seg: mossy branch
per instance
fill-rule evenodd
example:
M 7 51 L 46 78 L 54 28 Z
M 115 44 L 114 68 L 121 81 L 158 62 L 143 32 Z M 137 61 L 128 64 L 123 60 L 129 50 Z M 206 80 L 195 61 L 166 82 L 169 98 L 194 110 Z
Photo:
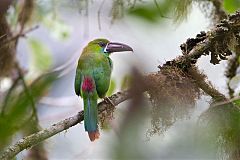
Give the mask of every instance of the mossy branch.
M 192 76 L 192 77 L 196 78 L 196 84 L 206 93 L 216 100 L 226 100 L 225 96 L 213 87 L 210 83 L 206 81 L 203 75 L 192 68 L 198 59 L 203 55 L 209 54 L 208 49 L 215 47 L 216 42 L 224 40 L 222 38 L 230 36 L 233 33 L 240 32 L 240 12 L 237 13 L 229 17 L 229 19 L 225 20 L 224 23 L 219 24 L 213 29 L 207 33 L 205 37 L 198 42 L 193 45 L 191 49 L 186 51 L 183 56 L 167 62 L 163 67 L 172 65 L 176 66 Z M 83 110 L 76 115 L 72 117 L 66 119 L 55 124 L 48 128 L 33 134 L 22 139 L 2 152 L 0 159 L 8 159 L 12 158 L 20 152 L 25 149 L 27 149 L 61 132 L 81 122 L 84 119 Z M 129 91 L 119 92 L 109 97 L 115 106 L 128 99 L 132 97 Z M 99 114 L 113 106 L 104 101 L 103 101 L 98 104 Z M 190 46 L 186 43 L 187 48 Z M 160 72 L 156 74 L 161 74 Z
M 210 31 L 206 33 L 204 32 L 200 32 L 195 39 L 190 39 L 185 43 L 181 45 L 181 48 L 183 52 L 183 56 L 181 56 L 175 60 L 173 60 L 175 64 L 176 63 L 180 65 L 182 64 L 187 67 L 191 66 L 191 64 L 196 64 L 197 60 L 198 59 L 202 56 L 211 54 L 211 61 L 209 61 L 213 64 L 218 64 L 221 60 L 225 60 L 227 56 L 231 55 L 232 54 L 230 50 L 229 49 L 229 44 L 233 38 L 235 38 L 240 31 L 240 11 L 238 11 L 227 19 L 222 20 L 220 23 L 216 24 L 216 27 L 215 27 Z
M 228 60 L 228 64 L 225 74 L 228 79 L 227 85 L 228 87 L 228 93 L 230 98 L 233 98 L 234 96 L 234 91 L 235 93 L 234 89 L 231 88 L 229 82 L 230 84 L 231 79 L 236 76 L 238 67 L 239 67 L 239 63 L 240 51 L 240 34 L 237 38 L 236 36 L 236 41 L 237 43 L 235 45 L 233 51 L 234 49 L 234 54 L 232 58 Z
M 199 71 L 196 67 L 192 67 L 188 69 L 189 76 L 190 74 L 192 77 L 195 81 L 195 82 L 198 86 L 200 88 L 208 95 L 212 97 L 214 101 L 219 102 L 226 101 L 227 99 L 224 94 L 220 93 L 217 89 L 213 87 L 211 83 L 207 80 L 206 81 L 206 77 L 201 73 Z

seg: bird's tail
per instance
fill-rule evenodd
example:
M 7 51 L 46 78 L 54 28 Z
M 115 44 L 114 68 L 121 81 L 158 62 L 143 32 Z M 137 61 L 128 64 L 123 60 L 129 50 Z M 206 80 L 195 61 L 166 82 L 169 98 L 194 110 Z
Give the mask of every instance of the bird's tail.
M 86 88 L 88 89 L 87 91 L 83 91 L 84 97 L 84 123 L 85 129 L 88 133 L 90 140 L 93 141 L 96 139 L 98 139 L 100 135 L 98 129 L 98 118 L 97 101 L 97 93 L 95 85 L 92 85 L 92 88 Z M 88 86 L 90 86 L 89 83 Z M 82 89 L 84 89 L 83 87 Z
M 84 100 L 84 121 L 85 129 L 88 133 L 90 140 L 93 141 L 96 139 L 98 139 L 100 134 L 99 135 L 98 127 L 97 122 L 98 124 L 97 117 L 97 99 L 94 98 L 89 95 L 88 95 L 86 100 Z

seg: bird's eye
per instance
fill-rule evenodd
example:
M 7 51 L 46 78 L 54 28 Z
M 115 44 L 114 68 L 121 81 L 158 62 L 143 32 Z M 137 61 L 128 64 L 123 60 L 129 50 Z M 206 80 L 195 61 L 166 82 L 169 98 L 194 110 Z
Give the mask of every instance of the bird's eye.
M 99 42 L 99 44 L 98 42 L 99 46 L 104 47 L 107 45 L 103 42 Z

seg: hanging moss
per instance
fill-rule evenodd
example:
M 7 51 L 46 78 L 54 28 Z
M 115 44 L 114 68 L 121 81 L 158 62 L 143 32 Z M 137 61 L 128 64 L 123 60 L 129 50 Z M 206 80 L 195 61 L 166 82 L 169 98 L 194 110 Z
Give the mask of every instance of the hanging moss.
M 151 122 L 152 128 L 147 132 L 151 136 L 155 134 L 160 134 L 162 133 L 176 122 L 176 120 L 185 118 L 189 117 L 189 113 L 194 109 L 194 105 L 196 101 L 200 96 L 200 90 L 195 84 L 193 80 L 185 73 L 180 69 L 176 67 L 170 66 L 166 66 L 157 73 L 150 76 L 149 75 L 148 82 L 149 85 L 148 90 L 153 107 L 152 110 L 152 118 Z

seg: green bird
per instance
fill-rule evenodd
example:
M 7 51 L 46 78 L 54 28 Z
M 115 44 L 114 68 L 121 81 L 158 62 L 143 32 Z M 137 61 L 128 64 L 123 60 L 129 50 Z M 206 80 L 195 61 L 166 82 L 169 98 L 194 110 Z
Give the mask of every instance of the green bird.
M 92 141 L 99 138 L 100 134 L 98 128 L 98 115 L 97 102 L 98 98 L 104 98 L 108 90 L 110 82 L 112 69 L 113 67 L 112 61 L 109 56 L 114 52 L 133 51 L 131 47 L 125 44 L 112 42 L 106 39 L 96 39 L 88 43 L 88 45 L 84 48 L 82 53 L 78 61 L 78 65 L 76 70 L 75 83 L 75 91 L 76 95 L 83 97 L 84 109 L 84 123 L 85 131 L 87 131 L 90 139 Z

